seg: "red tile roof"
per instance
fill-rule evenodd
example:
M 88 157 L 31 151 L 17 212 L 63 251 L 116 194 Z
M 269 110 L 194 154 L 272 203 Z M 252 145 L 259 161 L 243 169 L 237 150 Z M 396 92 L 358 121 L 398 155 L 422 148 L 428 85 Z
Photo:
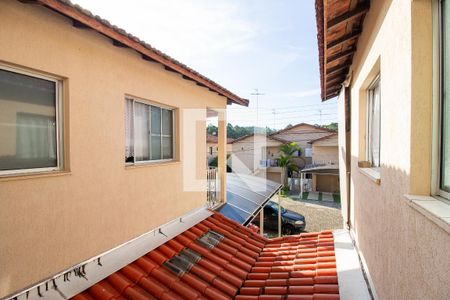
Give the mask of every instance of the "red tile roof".
M 207 143 L 218 143 L 218 136 L 213 135 L 209 134 L 208 133 L 206 139 Z M 229 138 L 227 138 L 227 144 L 231 144 L 234 140 L 235 139 Z
M 233 299 L 243 300 L 264 299 L 313 300 L 330 300 L 339 299 L 333 237 L 331 231 L 323 231 L 319 233 L 304 233 L 294 236 L 271 239 L 263 238 L 249 229 L 215 212 L 215 214 L 208 218 L 91 287 L 72 298 L 75 300 L 112 299 Z

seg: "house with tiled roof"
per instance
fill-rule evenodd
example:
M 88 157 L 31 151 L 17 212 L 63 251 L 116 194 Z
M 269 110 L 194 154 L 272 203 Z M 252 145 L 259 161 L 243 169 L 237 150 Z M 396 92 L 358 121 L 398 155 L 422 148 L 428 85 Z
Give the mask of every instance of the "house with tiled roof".
M 219 148 L 218 145 L 218 137 L 216 133 L 215 134 L 211 134 L 207 133 L 206 140 L 207 146 L 206 144 L 207 150 L 207 159 L 208 163 L 212 161 L 213 159 L 217 157 Z M 232 148 L 231 143 L 232 145 L 233 139 L 231 138 L 227 138 L 227 142 L 226 149 L 227 155 L 231 153 Z
M 145 236 L 167 223 L 204 208 L 207 203 L 207 198 L 206 129 L 196 125 L 206 123 L 206 109 L 216 111 L 218 118 L 217 148 L 218 166 L 215 175 L 215 206 L 226 201 L 225 181 L 226 171 L 226 120 L 224 115 L 227 105 L 249 105 L 246 100 L 134 36 L 66 0 L 46 0 L 26 1 L 6 0 L 0 2 L 0 199 L 0 298 L 19 295 L 32 297 L 56 287 L 62 291 L 64 284 L 83 274 L 91 281 L 96 275 L 85 262 L 98 259 L 98 267 L 109 265 L 106 253 L 114 253 L 126 244 L 133 244 L 132 253 Z M 120 255 L 114 254 L 114 260 L 123 264 L 130 258 L 118 259 Z M 68 297 L 75 295 L 75 291 L 64 293 Z
M 260 134 L 244 136 L 233 141 L 232 146 L 232 160 L 235 165 L 239 167 L 236 171 L 246 174 L 255 174 L 277 182 L 283 182 L 282 178 L 284 173 L 281 167 L 278 166 L 278 159 L 281 153 L 279 149 L 281 145 L 296 141 L 301 150 L 293 158 L 294 163 L 296 163 L 300 170 L 313 163 L 313 151 L 311 141 L 335 134 L 335 132 L 326 128 L 305 123 L 300 123 L 277 131 L 267 135 Z M 336 150 L 336 157 L 337 155 L 337 147 Z
M 392 1 L 388 0 L 366 1 L 344 1 L 316 0 L 321 92 L 322 101 L 338 96 L 339 128 L 338 135 L 341 201 L 344 220 L 353 237 L 362 260 L 374 299 L 450 299 L 450 192 L 449 144 L 450 66 L 450 1 Z

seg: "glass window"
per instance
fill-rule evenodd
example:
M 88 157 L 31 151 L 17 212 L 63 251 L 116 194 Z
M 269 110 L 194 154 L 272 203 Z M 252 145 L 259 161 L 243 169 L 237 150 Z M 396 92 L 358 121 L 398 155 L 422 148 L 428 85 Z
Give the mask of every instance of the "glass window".
M 58 119 L 58 81 L 40 76 L 33 76 L 7 69 L 0 69 L 0 168 L 0 173 L 11 173 L 11 172 L 42 169 L 42 170 L 55 169 L 59 168 Z
M 372 167 L 380 167 L 380 145 L 381 111 L 380 109 L 381 103 L 380 81 L 379 77 L 371 84 L 368 91 L 367 106 L 367 116 L 366 123 L 367 121 L 366 144 L 366 151 L 367 161 L 369 161 Z
M 450 45 L 450 5 L 449 1 L 441 1 L 441 12 L 442 38 L 441 61 L 442 62 L 441 69 L 441 156 L 440 160 L 441 164 L 440 179 L 440 189 L 450 193 L 450 93 L 450 61 L 449 57 Z
M 126 99 L 125 120 L 125 162 L 128 163 L 166 159 L 173 159 L 173 111 L 131 99 Z

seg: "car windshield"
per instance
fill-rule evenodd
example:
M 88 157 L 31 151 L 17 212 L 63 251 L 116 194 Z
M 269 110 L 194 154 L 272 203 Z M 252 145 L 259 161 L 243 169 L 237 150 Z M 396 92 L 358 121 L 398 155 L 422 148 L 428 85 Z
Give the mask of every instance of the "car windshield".
M 269 202 L 269 204 L 268 205 L 272 207 L 275 211 L 278 211 L 278 204 L 274 202 Z M 283 215 L 286 211 L 286 209 L 285 208 L 281 206 L 281 212 Z

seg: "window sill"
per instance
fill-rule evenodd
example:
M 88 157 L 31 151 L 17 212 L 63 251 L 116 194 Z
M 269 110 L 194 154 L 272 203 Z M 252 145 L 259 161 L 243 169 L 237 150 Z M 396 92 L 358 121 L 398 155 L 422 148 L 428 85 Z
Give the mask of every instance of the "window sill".
M 379 168 L 366 168 L 358 167 L 359 171 L 366 176 L 375 183 L 379 185 L 381 184 L 381 178 Z
M 151 167 L 166 166 L 179 164 L 181 162 L 178 160 L 170 160 L 166 161 L 160 161 L 150 162 L 152 161 L 139 163 L 131 164 L 126 164 L 125 167 L 126 171 L 128 169 L 135 169 L 140 168 Z
M 66 170 L 56 170 L 52 171 L 38 172 L 23 173 L 9 174 L 1 175 L 0 178 L 0 182 L 12 181 L 19 180 L 33 179 L 49 177 L 63 176 L 67 175 L 71 175 L 71 172 Z
M 408 205 L 413 208 L 432 221 L 440 227 L 450 234 L 450 205 L 447 203 L 431 196 L 409 195 L 404 195 Z

